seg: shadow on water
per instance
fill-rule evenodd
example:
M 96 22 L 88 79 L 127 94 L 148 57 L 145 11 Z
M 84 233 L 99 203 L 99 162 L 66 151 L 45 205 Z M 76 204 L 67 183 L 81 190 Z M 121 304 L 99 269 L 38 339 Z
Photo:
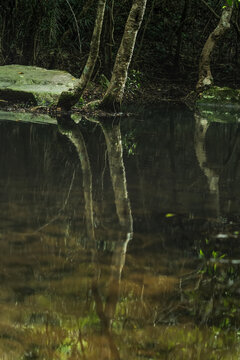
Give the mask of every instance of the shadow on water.
M 40 123 L 8 121 L 0 122 L 1 169 L 0 212 L 0 349 L 1 359 L 224 359 L 238 359 L 240 350 L 239 269 L 240 264 L 239 247 L 240 227 L 239 158 L 240 144 L 239 123 L 210 122 L 200 113 L 193 114 L 185 109 L 164 107 L 144 110 L 138 118 L 116 119 L 96 119 L 77 116 L 61 117 L 47 126 Z

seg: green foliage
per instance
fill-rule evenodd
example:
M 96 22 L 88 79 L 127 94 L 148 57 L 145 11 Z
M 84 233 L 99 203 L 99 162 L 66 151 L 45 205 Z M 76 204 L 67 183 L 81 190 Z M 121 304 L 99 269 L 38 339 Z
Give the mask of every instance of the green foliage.
M 0 30 L 0 38 L 4 39 L 2 46 L 2 52 L 5 63 L 10 63 L 12 58 L 17 63 L 39 64 L 48 66 L 52 63 L 56 68 L 58 62 L 64 63 L 63 53 L 63 49 L 67 47 L 68 51 L 75 51 L 79 53 L 79 37 L 86 42 L 86 32 L 89 39 L 91 34 L 85 31 L 91 28 L 94 21 L 94 9 L 84 14 L 84 18 L 81 18 L 81 9 L 86 1 L 46 0 L 39 1 L 35 0 L 19 0 L 13 7 L 3 6 L 3 10 L 0 14 L 0 23 L 5 24 Z M 75 13 L 78 26 L 77 28 L 73 14 Z
M 126 91 L 127 91 L 133 94 L 138 90 L 140 89 L 141 85 L 142 77 L 142 73 L 138 70 L 132 69 L 131 71 L 130 69 L 128 76 L 126 84 Z
M 135 138 L 135 131 L 133 130 L 131 131 L 130 131 L 124 136 L 122 141 L 124 150 L 125 150 L 128 156 L 131 156 L 136 155 L 137 144 Z
M 221 252 L 216 250 L 212 249 L 212 245 L 213 246 L 209 240 L 210 239 L 205 239 L 205 246 L 204 250 L 202 249 L 199 250 L 199 259 L 201 259 L 205 261 L 205 263 L 203 267 L 200 272 L 202 273 L 215 274 L 216 274 L 217 268 L 217 266 L 221 259 L 225 258 L 226 256 L 226 254 L 221 254 Z
M 100 85 L 104 88 L 103 89 L 107 90 L 108 86 L 109 86 L 110 82 L 104 74 L 101 74 L 99 77 L 99 81 Z
M 94 0 L 20 0 L 16 1 L 10 0 L 2 0 L 0 6 L 0 65 L 14 63 L 43 66 L 49 68 L 58 68 L 67 70 L 76 76 L 80 75 L 87 57 L 95 19 L 96 8 Z M 174 65 L 174 60 L 177 48 L 179 33 L 181 31 L 180 68 L 184 70 L 189 68 L 197 70 L 199 55 L 208 34 L 216 25 L 217 20 L 212 14 L 208 7 L 202 2 L 194 2 L 189 9 L 184 24 L 181 24 L 182 14 L 185 4 L 185 0 L 181 0 L 177 2 L 154 0 L 150 0 L 147 4 L 145 17 L 137 39 L 137 45 L 140 49 L 135 62 L 133 70 L 129 72 L 126 88 L 129 94 L 136 94 L 141 86 L 143 74 L 148 73 L 151 77 L 165 70 L 165 65 L 170 66 Z M 106 24 L 102 36 L 102 46 L 100 52 L 97 72 L 111 73 L 112 68 L 107 68 L 104 60 L 107 55 L 111 57 L 108 65 L 113 63 L 121 38 L 132 0 L 127 0 L 122 2 L 114 2 L 113 20 L 114 28 L 113 34 L 114 41 L 111 47 L 111 54 L 106 55 L 106 46 L 109 42 L 109 35 L 107 21 L 112 2 L 107 3 L 105 20 Z M 215 54 L 212 59 L 213 63 L 226 64 L 225 69 L 229 76 L 234 72 L 239 61 L 238 35 L 232 26 L 225 41 L 221 46 L 222 51 Z M 223 3 L 227 6 L 231 5 L 234 0 L 227 0 L 217 3 L 213 0 L 209 0 L 208 4 L 219 16 Z M 239 4 L 239 0 L 235 0 L 235 4 Z M 168 76 L 169 70 L 164 75 Z M 105 81 L 104 86 L 108 86 Z
M 225 0 L 227 5 L 224 5 L 223 8 L 226 8 L 226 6 L 232 6 L 234 2 L 237 6 L 238 4 L 240 1 L 240 0 Z
M 186 294 L 188 298 L 192 316 L 196 317 L 200 323 L 213 325 L 217 329 L 240 330 L 240 312 L 237 303 L 236 291 L 238 287 L 239 265 L 235 265 L 234 266 L 228 253 L 223 251 L 223 247 L 219 247 L 219 244 L 214 237 L 213 239 L 205 239 L 202 243 L 198 253 L 201 264 L 198 274 L 197 284 L 193 290 L 187 290 Z

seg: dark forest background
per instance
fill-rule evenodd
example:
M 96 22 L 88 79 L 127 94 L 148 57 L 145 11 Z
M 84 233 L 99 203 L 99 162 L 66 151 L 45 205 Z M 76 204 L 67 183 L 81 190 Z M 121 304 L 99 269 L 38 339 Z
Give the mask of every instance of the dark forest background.
M 1 0 L 0 9 L 0 65 L 16 63 L 26 65 L 34 65 L 54 69 L 61 69 L 69 71 L 75 76 L 79 77 L 87 58 L 94 24 L 97 0 Z M 131 67 L 134 74 L 152 80 L 163 77 L 182 77 L 187 81 L 196 81 L 200 53 L 208 36 L 218 23 L 224 1 L 212 0 L 148 0 L 146 12 L 138 36 Z M 132 2 L 131 0 L 124 0 L 120 1 L 108 0 L 105 15 L 100 52 L 95 69 L 94 80 L 98 81 L 103 73 L 109 80 L 117 49 L 123 33 L 124 27 Z M 220 41 L 212 56 L 213 74 L 215 81 L 221 84 L 235 86 L 239 85 L 240 81 L 239 69 L 240 61 L 240 8 L 236 6 L 231 22 L 231 28 Z

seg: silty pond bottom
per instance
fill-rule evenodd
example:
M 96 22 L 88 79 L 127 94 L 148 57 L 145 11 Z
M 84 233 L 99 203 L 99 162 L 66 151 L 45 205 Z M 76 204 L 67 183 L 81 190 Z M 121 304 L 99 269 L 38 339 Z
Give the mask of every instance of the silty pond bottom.
M 238 122 L 226 123 L 208 122 L 199 115 L 178 107 L 167 106 L 143 110 L 138 117 L 118 120 L 74 119 L 59 119 L 48 124 L 18 121 L 0 120 L 0 358 L 0 360 L 43 359 L 49 360 L 60 359 L 122 359 L 126 360 L 145 359 L 240 359 L 240 281 L 239 277 L 240 263 L 240 128 Z

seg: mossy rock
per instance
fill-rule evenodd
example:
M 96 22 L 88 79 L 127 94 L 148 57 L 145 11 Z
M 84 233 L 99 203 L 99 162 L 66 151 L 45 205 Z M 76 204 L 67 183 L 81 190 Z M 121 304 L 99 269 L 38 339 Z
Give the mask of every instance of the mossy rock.
M 240 89 L 234 89 L 226 87 L 219 87 L 215 86 L 206 90 L 201 93 L 198 100 L 197 101 L 197 107 L 206 107 L 217 108 L 222 107 L 230 109 L 234 108 L 236 109 L 240 109 Z
M 53 118 L 46 114 L 37 114 L 25 112 L 18 112 L 4 111 L 0 110 L 0 121 L 13 121 L 22 122 L 33 123 L 42 124 L 55 125 L 57 124 L 57 120 Z
M 64 71 L 56 70 L 49 70 L 39 67 L 16 65 L 6 65 L 4 66 L 0 66 L 0 100 L 4 100 L 13 103 L 18 103 L 31 104 L 45 106 L 53 105 L 57 104 L 60 94 L 64 91 L 68 91 L 73 88 L 76 79 L 70 74 Z
M 222 108 L 221 108 L 217 110 L 209 107 L 207 108 L 198 108 L 198 111 L 201 117 L 205 119 L 209 122 L 229 123 L 239 123 L 240 121 L 240 112 L 233 109 L 230 111 L 226 111 L 226 109 Z
M 196 103 L 199 114 L 210 122 L 240 122 L 240 89 L 234 89 L 226 87 L 220 87 L 214 86 L 205 91 L 200 94 L 199 98 Z

